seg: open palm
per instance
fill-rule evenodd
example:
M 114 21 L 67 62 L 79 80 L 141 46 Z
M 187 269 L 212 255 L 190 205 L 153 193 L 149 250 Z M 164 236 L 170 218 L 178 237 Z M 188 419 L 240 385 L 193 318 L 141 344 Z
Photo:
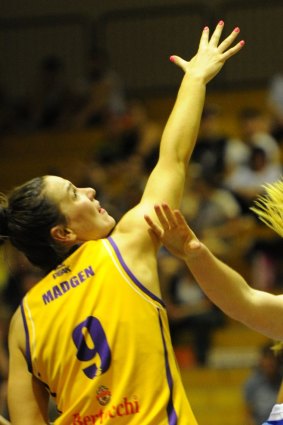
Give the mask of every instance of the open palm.
M 172 210 L 168 204 L 164 203 L 161 205 L 155 205 L 154 209 L 159 221 L 158 225 L 146 214 L 145 219 L 149 226 L 150 230 L 161 243 L 174 255 L 180 258 L 184 258 L 189 249 L 195 249 L 201 244 L 187 224 L 184 217 L 179 210 Z

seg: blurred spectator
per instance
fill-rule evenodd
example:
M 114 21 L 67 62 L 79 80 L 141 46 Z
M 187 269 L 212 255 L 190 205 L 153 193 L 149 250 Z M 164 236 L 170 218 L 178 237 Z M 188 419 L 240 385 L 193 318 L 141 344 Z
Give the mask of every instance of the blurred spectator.
M 207 175 L 204 171 L 197 170 L 194 175 L 191 176 L 186 187 L 189 190 L 185 194 L 183 205 L 184 214 L 188 217 L 195 231 L 198 233 L 199 237 L 203 238 L 205 230 L 212 227 L 216 227 L 220 226 L 224 223 L 239 216 L 241 212 L 239 204 L 233 195 L 227 190 L 222 188 L 220 184 L 209 174 Z M 193 208 L 189 201 L 191 196 L 194 201 Z
M 9 271 L 6 282 L 2 290 L 2 301 L 5 305 L 9 312 L 10 316 L 12 315 L 20 304 L 22 299 L 26 292 L 38 282 L 42 277 L 42 272 L 38 271 L 35 267 L 31 265 L 24 255 L 18 251 L 13 248 L 9 254 L 10 258 L 6 260 L 10 263 L 9 266 Z
M 89 61 L 86 76 L 79 81 L 75 88 L 75 92 L 76 100 L 75 105 L 76 111 L 73 120 L 73 124 L 75 128 L 84 128 L 99 125 L 104 125 L 109 121 L 119 120 L 126 113 L 126 106 L 125 93 L 122 81 L 116 72 L 112 69 L 108 59 L 106 51 L 98 47 L 93 47 L 89 54 Z
M 237 198 L 241 205 L 243 213 L 249 214 L 249 209 L 252 203 L 263 191 L 263 185 L 266 184 L 271 183 L 281 178 L 282 172 L 281 164 L 270 161 L 266 150 L 258 146 L 251 146 L 249 150 L 249 157 L 247 165 L 244 163 L 234 168 L 234 172 L 224 178 L 224 184 Z
M 155 165 L 157 161 L 159 152 L 159 147 L 163 129 L 160 123 L 150 117 L 146 105 L 140 100 L 136 99 L 129 102 L 127 112 L 129 123 L 129 131 L 131 134 L 135 144 L 137 154 L 143 158 L 146 172 L 149 172 Z
M 254 282 L 254 287 L 260 290 L 275 292 L 282 289 L 283 275 L 282 257 L 281 255 L 283 248 L 283 242 L 282 238 L 267 231 L 267 233 L 262 223 L 258 223 L 258 231 L 254 235 L 250 248 L 247 252 L 247 259 L 249 263 L 251 282 Z
M 249 208 L 252 202 L 262 190 L 262 184 L 274 181 L 281 177 L 282 169 L 280 158 L 280 151 L 277 143 L 270 133 L 270 121 L 268 115 L 256 108 L 245 108 L 241 110 L 238 117 L 239 129 L 239 138 L 229 138 L 221 128 L 221 112 L 216 105 L 207 105 L 203 112 L 199 136 L 192 158 L 191 164 L 196 165 L 201 169 L 195 167 L 202 176 L 193 182 L 195 195 L 200 199 L 203 195 L 201 207 L 195 215 L 196 222 L 190 220 L 195 230 L 202 227 L 208 235 L 216 224 L 219 237 L 220 226 L 216 222 L 210 227 L 210 219 L 221 221 L 233 205 L 237 204 L 237 223 L 243 222 L 242 215 L 250 214 Z M 231 222 L 231 226 L 227 227 L 228 221 L 225 225 L 225 232 L 229 233 L 235 223 Z M 225 233 L 221 232 L 222 237 L 218 241 L 223 238 Z M 235 227 L 235 236 L 237 231 Z
M 278 73 L 273 76 L 270 81 L 269 85 L 267 89 L 267 105 L 271 114 L 272 124 L 272 133 L 280 145 L 283 141 L 283 74 Z
M 261 148 L 265 153 L 268 164 L 276 166 L 280 166 L 281 160 L 279 147 L 277 142 L 271 134 L 271 123 L 268 115 L 264 112 L 256 108 L 245 108 L 240 111 L 238 118 L 239 128 L 239 138 L 233 138 L 229 139 L 225 150 L 225 178 L 231 178 L 234 172 L 238 172 L 238 167 L 245 166 L 249 163 L 251 149 L 255 147 Z
M 203 111 L 198 139 L 192 155 L 191 163 L 197 163 L 206 174 L 211 176 L 220 183 L 225 169 L 225 151 L 228 137 L 224 133 L 221 127 L 221 111 L 217 105 L 207 105 Z
M 232 193 L 237 200 L 241 208 L 241 214 L 246 217 L 250 216 L 250 229 L 247 229 L 246 237 L 242 232 L 243 240 L 251 242 L 241 250 L 245 262 L 249 264 L 250 275 L 249 277 L 251 281 L 256 281 L 258 285 L 258 289 L 273 290 L 276 285 L 276 281 L 279 276 L 280 270 L 277 259 L 270 254 L 278 244 L 275 237 L 270 237 L 270 232 L 255 216 L 250 210 L 255 199 L 264 191 L 263 184 L 271 183 L 281 178 L 282 174 L 282 165 L 280 159 L 280 149 L 277 142 L 271 134 L 270 120 L 267 114 L 259 109 L 255 108 L 246 108 L 241 110 L 238 117 L 239 127 L 239 138 L 229 139 L 225 151 L 225 175 L 222 182 L 224 187 Z M 257 274 L 257 280 L 253 278 L 254 274 Z M 259 270 L 261 276 L 258 278 Z
M 59 57 L 50 55 L 43 58 L 40 62 L 35 84 L 32 90 L 28 95 L 27 103 L 28 103 L 29 118 L 31 129 L 42 129 L 59 128 L 66 125 L 67 119 L 70 113 L 70 109 L 72 104 L 72 96 L 70 87 L 68 85 L 63 61 Z
M 246 425 L 261 425 L 268 418 L 272 408 L 276 402 L 278 393 L 282 379 L 282 363 L 279 357 L 276 356 L 271 348 L 271 344 L 264 345 L 261 350 L 258 364 L 245 383 L 243 389 L 243 395 L 246 407 L 247 417 Z
M 195 167 L 190 167 L 190 176 L 188 176 L 187 184 L 182 203 L 182 211 L 192 227 L 197 234 L 210 248 L 213 252 L 224 260 L 228 261 L 233 252 L 238 246 L 235 241 L 239 239 L 243 242 L 242 236 L 247 233 L 252 224 L 250 219 L 243 215 L 240 204 L 230 191 L 222 187 L 216 179 Z
M 197 284 L 182 263 L 172 256 L 167 254 L 162 254 L 159 259 L 159 262 L 163 295 L 167 308 L 172 340 L 174 348 L 177 349 L 179 345 L 185 345 L 192 348 L 194 354 L 195 362 L 198 366 L 202 366 L 206 365 L 211 345 L 211 338 L 215 329 L 224 325 L 225 321 L 224 315 L 208 300 Z

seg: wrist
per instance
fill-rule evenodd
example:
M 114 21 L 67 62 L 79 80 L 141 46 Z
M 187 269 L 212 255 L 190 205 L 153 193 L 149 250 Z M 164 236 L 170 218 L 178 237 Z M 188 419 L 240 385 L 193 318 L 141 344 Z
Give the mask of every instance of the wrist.
M 204 75 L 198 73 L 194 73 L 190 71 L 186 71 L 185 75 L 184 73 L 183 81 L 186 83 L 194 84 L 197 85 L 201 85 L 206 86 L 207 81 Z
M 198 261 L 204 256 L 208 253 L 208 251 L 207 247 L 198 240 L 197 239 L 189 242 L 185 247 L 184 254 L 184 258 L 183 258 L 187 265 L 191 264 L 197 260 Z

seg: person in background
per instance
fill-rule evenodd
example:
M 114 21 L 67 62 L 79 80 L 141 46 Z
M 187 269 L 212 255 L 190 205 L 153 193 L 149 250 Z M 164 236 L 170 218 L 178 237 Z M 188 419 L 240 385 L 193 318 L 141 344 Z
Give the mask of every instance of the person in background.
M 75 103 L 75 111 L 72 119 L 74 128 L 86 128 L 98 126 L 107 126 L 113 124 L 123 118 L 126 111 L 126 96 L 124 86 L 121 78 L 112 68 L 106 51 L 98 46 L 94 46 L 89 53 L 88 62 L 88 69 L 85 77 L 81 78 L 74 87 Z
M 214 181 L 220 183 L 223 179 L 225 171 L 225 155 L 228 138 L 221 126 L 221 110 L 217 105 L 211 104 L 207 104 L 204 109 L 201 120 L 200 130 L 196 146 L 192 155 L 191 164 L 196 164 L 199 166 L 201 174 L 205 174 L 213 177 Z
M 257 366 L 252 372 L 245 382 L 243 388 L 243 397 L 245 402 L 247 417 L 247 425 L 262 425 L 268 416 L 273 406 L 276 402 L 281 382 L 283 377 L 282 364 L 282 360 L 280 355 L 276 354 L 272 348 L 273 344 L 269 343 L 261 347 Z
M 270 161 L 266 152 L 266 150 L 258 146 L 251 146 L 249 150 L 249 154 L 247 163 L 244 163 L 236 168 L 233 173 L 228 176 L 224 179 L 224 187 L 231 191 L 240 203 L 243 213 L 248 214 L 253 200 L 263 192 L 263 184 L 273 183 L 281 177 L 282 173 L 282 168 L 281 164 Z
M 40 63 L 34 86 L 31 91 L 27 96 L 28 121 L 30 122 L 31 130 L 43 130 L 63 128 L 65 127 L 67 118 L 70 112 L 69 109 L 73 99 L 72 91 L 68 83 L 65 71 L 65 66 L 61 58 L 53 55 L 43 57 Z
M 178 359 L 178 350 L 192 354 L 192 364 L 199 367 L 203 367 L 208 364 L 213 334 L 216 329 L 224 325 L 225 319 L 223 314 L 205 295 L 190 273 L 188 273 L 184 264 L 174 257 L 163 252 L 159 257 L 160 278 L 162 286 L 162 295 L 167 308 L 171 336 L 174 349 Z
M 283 73 L 278 72 L 272 76 L 269 82 L 267 89 L 267 107 L 270 113 L 271 117 L 271 128 L 272 134 L 278 142 L 280 146 L 283 141 Z

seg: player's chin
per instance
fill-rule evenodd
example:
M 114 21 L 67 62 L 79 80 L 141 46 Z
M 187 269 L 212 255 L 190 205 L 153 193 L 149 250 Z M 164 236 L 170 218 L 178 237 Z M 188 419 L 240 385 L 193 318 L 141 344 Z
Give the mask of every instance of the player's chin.
M 107 218 L 105 215 L 104 219 L 103 228 L 105 233 L 109 234 L 113 229 L 116 225 L 116 223 L 115 219 L 111 216 L 108 215 Z
M 111 216 L 109 216 L 110 221 L 110 225 L 111 229 L 110 228 L 111 232 L 116 225 L 116 220 Z

